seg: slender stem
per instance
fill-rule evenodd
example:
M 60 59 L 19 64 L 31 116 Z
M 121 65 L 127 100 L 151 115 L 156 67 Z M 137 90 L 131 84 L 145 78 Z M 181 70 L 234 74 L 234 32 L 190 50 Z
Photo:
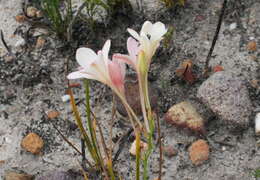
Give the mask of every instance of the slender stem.
M 120 93 L 115 89 L 113 89 L 114 91 L 121 100 L 127 112 L 131 123 L 134 129 L 135 129 L 135 124 L 133 120 L 134 117 L 134 119 L 138 124 L 141 130 L 143 125 L 142 124 L 135 113 L 126 100 L 126 98 Z
M 92 114 L 94 118 L 94 119 L 93 123 L 91 120 L 91 111 L 92 113 L 90 106 L 90 92 L 89 81 L 90 80 L 86 79 L 84 81 L 85 88 L 86 100 L 86 108 L 87 118 L 88 126 L 90 133 L 91 137 L 92 145 L 97 157 L 100 164 L 105 174 L 106 178 L 108 178 L 108 174 L 106 171 L 106 170 L 103 159 L 101 153 L 99 145 L 97 141 L 96 132 L 95 127 L 94 129 L 92 122 L 93 124 L 95 122 L 97 125 L 100 131 L 102 144 L 104 149 L 104 151 L 106 154 L 107 156 L 106 148 L 102 132 L 101 128 L 95 118 L 94 114 Z
M 82 134 L 87 145 L 89 151 L 93 159 L 98 166 L 99 163 L 97 162 L 99 162 L 97 157 L 95 153 L 94 152 L 90 139 L 88 136 L 87 132 L 86 131 L 83 126 L 81 118 L 76 106 L 74 97 L 72 92 L 69 88 L 68 93 L 69 94 L 71 99 L 70 100 L 73 112 L 73 113 L 75 117 L 76 122 L 80 130 L 81 134 Z
M 94 121 L 96 124 L 99 130 L 100 134 L 101 141 L 104 151 L 105 155 L 106 153 L 107 158 L 109 158 L 109 155 L 107 151 L 107 147 L 105 143 L 105 141 L 101 127 L 98 121 L 97 120 L 95 115 L 93 111 L 91 111 L 92 116 L 94 117 Z
M 143 163 L 143 170 L 144 168 L 143 176 L 143 180 L 148 180 L 148 161 L 153 149 L 152 133 L 150 133 L 152 132 L 148 133 L 148 149 L 145 153 Z
M 139 88 L 140 98 L 142 110 L 144 120 L 146 129 L 148 133 L 150 132 L 149 123 L 147 117 L 146 107 L 145 102 L 145 96 L 144 91 L 145 93 L 145 88 L 143 87 L 144 81 L 142 79 L 141 74 L 140 76 L 138 72 L 138 74 Z
M 219 18 L 217 27 L 215 33 L 210 49 L 206 59 L 204 71 L 206 72 L 204 73 L 207 73 L 209 69 L 209 62 L 215 46 L 216 42 L 218 38 L 218 36 L 221 26 L 224 15 L 225 10 L 226 6 L 227 0 L 224 0 L 222 6 L 221 12 Z
M 141 151 L 141 144 L 140 146 L 141 142 L 140 137 L 140 133 L 137 129 L 136 136 L 136 180 L 140 180 L 140 167 Z
M 92 144 L 92 145 L 97 155 L 98 159 L 100 159 L 101 162 L 102 160 L 102 158 L 97 147 L 97 142 L 95 129 L 93 128 L 93 124 L 91 123 L 93 123 L 91 119 L 91 114 L 90 101 L 90 97 L 89 92 L 90 94 L 89 84 L 89 80 L 87 79 L 84 80 L 85 89 L 86 103 L 86 108 L 87 120 L 88 130 L 89 128 Z

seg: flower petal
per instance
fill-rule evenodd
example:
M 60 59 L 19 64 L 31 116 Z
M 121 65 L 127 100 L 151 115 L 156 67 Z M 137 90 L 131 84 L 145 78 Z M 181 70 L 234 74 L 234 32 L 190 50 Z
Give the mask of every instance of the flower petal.
M 137 40 L 140 40 L 140 37 L 138 33 L 132 29 L 128 28 L 127 30 L 130 34 L 131 35 Z
M 125 71 L 125 67 L 116 60 L 112 60 L 114 61 L 109 61 L 108 66 L 110 78 L 112 82 L 116 89 L 118 89 L 122 94 L 124 91 L 124 83 Z
M 127 48 L 128 52 L 131 57 L 136 57 L 139 51 L 139 44 L 136 40 L 131 37 L 129 37 L 127 41 Z
M 167 29 L 166 29 L 164 24 L 160 22 L 157 22 L 154 24 L 153 25 L 150 32 L 152 42 L 154 40 L 159 40 L 167 31 Z
M 111 41 L 109 40 L 107 40 L 104 45 L 102 49 L 102 53 L 105 61 L 108 60 L 108 56 L 111 44 Z
M 125 63 L 131 66 L 132 66 L 132 68 L 136 69 L 136 58 L 132 58 L 131 56 L 117 53 L 118 54 L 114 54 L 113 56 L 113 60 L 123 61 Z
M 85 68 L 87 68 L 97 57 L 97 55 L 92 49 L 88 48 L 79 48 L 78 50 L 77 48 L 76 55 L 76 59 L 79 65 Z
M 81 71 L 76 71 L 71 73 L 66 77 L 69 79 L 78 79 L 85 78 L 90 79 L 94 79 L 96 78 L 92 78 L 94 77 L 90 75 Z
M 145 21 L 140 32 L 140 34 L 144 33 L 145 34 L 151 34 L 148 32 L 150 32 L 153 26 L 153 24 L 149 21 Z

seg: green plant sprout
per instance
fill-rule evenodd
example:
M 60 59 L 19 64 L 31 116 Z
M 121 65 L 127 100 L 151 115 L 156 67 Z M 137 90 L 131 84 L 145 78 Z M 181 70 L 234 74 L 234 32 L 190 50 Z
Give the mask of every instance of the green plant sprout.
M 72 7 L 71 0 L 66 0 L 64 1 L 65 9 L 63 13 L 60 7 L 63 1 L 59 0 L 42 0 L 41 2 L 41 6 L 50 24 L 51 28 L 57 35 L 59 37 L 62 39 L 67 39 L 67 35 L 68 29 L 73 18 Z
M 254 170 L 253 174 L 252 172 L 253 177 L 258 178 L 260 178 L 260 169 L 255 169 L 257 170 Z

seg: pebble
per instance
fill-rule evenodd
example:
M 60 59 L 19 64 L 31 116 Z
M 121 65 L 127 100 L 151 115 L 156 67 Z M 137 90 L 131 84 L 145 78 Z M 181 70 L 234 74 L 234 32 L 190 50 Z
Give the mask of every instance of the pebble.
M 255 119 L 255 132 L 257 136 L 260 136 L 260 113 L 257 113 Z
M 167 157 L 172 157 L 177 155 L 178 154 L 177 150 L 173 147 L 169 145 L 165 146 L 163 146 L 162 149 L 164 153 Z
M 249 123 L 250 116 L 253 108 L 249 97 L 249 93 L 246 85 L 243 79 L 235 75 L 231 72 L 225 71 L 221 71 L 215 73 L 205 81 L 202 84 L 199 88 L 197 93 L 197 97 L 206 105 L 218 116 L 220 121 L 221 121 L 229 127 L 234 130 L 244 129 L 248 127 Z
M 194 165 L 200 165 L 204 163 L 205 161 L 209 159 L 209 147 L 206 141 L 201 139 L 196 141 L 189 147 L 188 152 L 189 150 L 189 155 L 191 160 Z
M 5 175 L 5 178 L 3 179 L 8 180 L 33 180 L 33 176 L 31 175 L 30 175 L 23 173 L 9 172 L 8 171 Z
M 213 72 L 217 72 L 222 71 L 224 70 L 223 66 L 219 65 L 217 65 L 213 67 Z
M 41 151 L 43 147 L 44 143 L 41 137 L 40 138 L 37 134 L 33 133 L 29 133 L 28 135 L 24 137 L 21 143 L 21 145 L 25 150 L 34 154 L 39 154 Z
M 230 23 L 229 30 L 231 31 L 237 28 L 237 23 L 232 23 L 231 25 Z
M 18 23 L 22 23 L 25 22 L 26 18 L 26 16 L 22 15 L 17 15 L 16 14 L 15 19 Z
M 250 41 L 247 45 L 247 50 L 253 52 L 251 51 L 256 51 L 257 50 L 257 46 L 256 41 L 252 40 L 254 41 Z
M 189 129 L 200 134 L 204 134 L 205 132 L 204 121 L 203 119 L 197 111 L 192 105 L 192 104 L 186 101 L 184 101 L 182 102 L 177 104 L 171 107 L 165 115 L 164 119 L 169 123 L 174 125 L 178 127 L 188 128 Z
M 129 150 L 130 154 L 134 156 L 136 155 L 136 139 L 131 145 L 131 146 Z M 143 152 L 147 150 L 148 150 L 148 144 L 142 141 L 140 141 L 140 144 L 141 152 Z
M 32 6 L 28 6 L 30 7 L 27 7 L 26 13 L 28 17 L 36 17 L 36 16 L 38 9 Z
M 52 110 L 48 112 L 47 111 L 47 115 L 49 119 L 53 119 L 59 116 L 60 114 L 58 111 Z
M 35 48 L 36 47 L 38 49 L 42 48 L 44 45 L 46 41 L 43 37 L 39 36 L 37 39 Z
M 70 101 L 70 95 L 65 95 L 61 97 L 63 102 L 67 102 Z

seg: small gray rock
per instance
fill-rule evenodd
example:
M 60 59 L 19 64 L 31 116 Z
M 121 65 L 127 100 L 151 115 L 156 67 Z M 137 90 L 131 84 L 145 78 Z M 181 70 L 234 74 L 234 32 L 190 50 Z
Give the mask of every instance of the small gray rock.
M 230 72 L 222 71 L 215 73 L 202 84 L 199 88 L 197 93 L 197 97 L 204 103 L 218 116 L 219 116 L 220 120 L 223 120 L 223 124 L 227 124 L 232 129 L 236 128 L 240 128 L 244 129 L 248 126 L 251 113 L 252 109 L 252 105 L 249 96 L 248 90 L 245 84 L 245 82 L 242 78 L 238 77 Z

